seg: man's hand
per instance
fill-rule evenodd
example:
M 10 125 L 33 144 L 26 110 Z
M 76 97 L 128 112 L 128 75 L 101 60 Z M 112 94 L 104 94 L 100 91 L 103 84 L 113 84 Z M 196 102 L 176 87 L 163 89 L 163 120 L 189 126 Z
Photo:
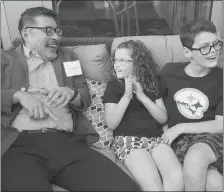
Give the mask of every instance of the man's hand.
M 50 109 L 43 103 L 35 97 L 31 95 L 32 94 L 26 92 L 18 91 L 13 96 L 24 108 L 28 110 L 29 116 L 35 119 L 42 119 L 49 115 L 50 116 L 55 120 L 57 120 L 57 119 Z
M 163 138 L 164 142 L 170 145 L 171 145 L 171 144 L 181 133 L 181 128 L 177 125 L 174 126 L 164 131 L 163 135 L 162 136 L 162 140 Z
M 48 104 L 53 107 L 55 108 L 58 107 L 62 108 L 63 107 L 67 105 L 73 97 L 74 95 L 74 91 L 71 89 L 67 87 L 58 87 L 58 88 L 50 90 L 49 91 L 49 92 L 46 99 L 47 99 L 47 104 Z

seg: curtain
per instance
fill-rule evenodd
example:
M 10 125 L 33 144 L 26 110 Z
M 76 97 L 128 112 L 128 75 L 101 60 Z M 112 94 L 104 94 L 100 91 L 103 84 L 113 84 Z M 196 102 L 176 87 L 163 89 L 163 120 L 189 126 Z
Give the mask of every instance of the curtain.
M 211 0 L 204 1 L 204 0 L 197 1 L 195 0 L 194 1 L 190 0 L 186 0 L 184 1 L 173 1 L 173 22 L 172 29 L 173 33 L 178 34 L 181 27 L 187 22 L 194 19 L 202 18 L 210 20 L 211 15 L 212 5 L 213 1 Z

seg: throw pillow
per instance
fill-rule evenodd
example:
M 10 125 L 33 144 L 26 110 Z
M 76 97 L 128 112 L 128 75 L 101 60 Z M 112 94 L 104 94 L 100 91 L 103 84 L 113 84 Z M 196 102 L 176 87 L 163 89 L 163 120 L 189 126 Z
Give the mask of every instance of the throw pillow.
M 113 132 L 109 129 L 108 128 L 105 121 L 105 114 L 104 105 L 102 102 L 102 98 L 104 94 L 107 85 L 104 81 L 99 81 L 91 80 L 87 78 L 86 79 L 89 89 L 91 97 L 91 104 L 83 113 L 93 126 L 98 133 L 99 135 L 99 140 L 93 144 L 92 145 L 93 147 L 100 148 L 110 148 L 110 146 L 113 141 Z
M 164 36 L 154 35 L 150 35 L 148 36 L 138 36 L 126 37 L 128 36 L 123 37 L 119 37 L 115 38 L 112 44 L 111 51 L 111 55 L 113 55 L 115 50 L 119 44 L 125 41 L 132 40 L 139 40 L 143 42 L 147 48 L 151 51 L 153 59 L 158 65 L 161 70 L 165 64 L 171 62 L 185 62 L 190 61 L 184 56 L 183 51 L 183 47 L 180 40 L 179 35 L 168 35 Z
M 82 67 L 83 73 L 84 74 L 86 78 L 98 81 L 105 80 L 107 80 L 108 72 L 108 67 L 110 63 L 110 56 L 107 49 L 106 44 L 99 44 L 95 45 L 84 45 L 72 47 L 68 47 L 72 49 L 79 60 Z

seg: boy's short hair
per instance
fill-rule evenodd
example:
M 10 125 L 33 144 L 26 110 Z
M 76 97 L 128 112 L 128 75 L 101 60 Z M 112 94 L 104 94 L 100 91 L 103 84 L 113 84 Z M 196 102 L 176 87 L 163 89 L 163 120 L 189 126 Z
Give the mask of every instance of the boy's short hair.
M 193 20 L 183 25 L 183 26 L 180 30 L 180 39 L 183 46 L 184 47 L 191 49 L 193 44 L 194 44 L 195 37 L 201 33 L 202 32 L 208 32 L 216 34 L 216 28 L 214 24 L 211 21 L 203 19 L 196 19 L 198 20 Z

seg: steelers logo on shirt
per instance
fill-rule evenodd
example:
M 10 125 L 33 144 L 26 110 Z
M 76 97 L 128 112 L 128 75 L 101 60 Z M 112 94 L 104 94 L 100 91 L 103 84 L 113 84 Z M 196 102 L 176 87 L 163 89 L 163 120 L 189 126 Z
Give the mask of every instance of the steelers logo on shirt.
M 174 99 L 176 103 L 178 109 L 181 114 L 185 117 L 189 119 L 200 119 L 204 116 L 204 112 L 206 112 L 208 108 L 209 104 L 209 101 L 206 95 L 200 91 L 196 89 L 192 88 L 185 88 L 178 91 L 174 94 Z

